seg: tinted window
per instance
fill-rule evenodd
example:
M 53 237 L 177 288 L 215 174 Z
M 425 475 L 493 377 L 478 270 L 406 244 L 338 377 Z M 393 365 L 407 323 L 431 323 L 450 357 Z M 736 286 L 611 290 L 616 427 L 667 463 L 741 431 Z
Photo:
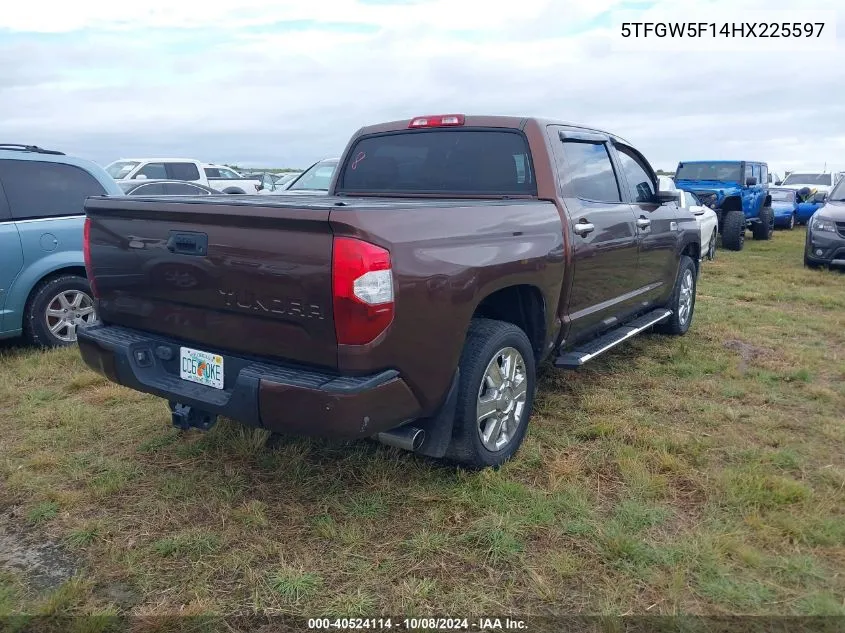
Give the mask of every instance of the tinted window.
M 752 165 L 747 163 L 745 166 L 744 178 L 745 182 L 749 178 L 753 177 Z
M 143 166 L 133 178 L 137 178 L 142 175 L 146 177 L 146 179 L 163 179 L 168 178 L 164 163 L 150 163 Z
M 489 195 L 524 194 L 535 194 L 536 190 L 528 147 L 522 133 L 494 130 L 476 130 L 452 129 L 440 130 L 411 131 L 363 138 L 353 147 L 339 182 L 339 189 L 346 191 L 378 192 L 422 192 Z
M 129 195 L 138 195 L 142 196 L 147 195 L 165 195 L 165 187 L 163 183 L 151 183 L 136 187 L 135 189 L 131 191 Z
M 0 160 L 0 175 L 13 219 L 23 219 L 84 214 L 83 204 L 86 197 L 106 194 L 103 186 L 93 177 L 82 169 L 71 165 L 34 161 Z
M 726 182 L 739 182 L 742 172 L 740 162 L 720 162 L 681 162 L 678 166 L 675 180 L 712 180 Z
M 620 160 L 621 166 L 626 178 L 629 191 L 632 200 L 639 203 L 650 203 L 655 201 L 655 187 L 650 175 L 644 166 L 640 163 L 640 159 L 629 149 L 622 146 L 617 146 L 617 150 Z
M 198 180 L 200 177 L 199 171 L 196 165 L 192 163 L 167 163 L 167 169 L 169 173 L 169 178 L 177 180 Z
M 171 195 L 209 195 L 206 190 L 187 183 L 183 184 L 169 183 L 166 187 L 167 193 Z
M 563 142 L 564 153 L 567 161 L 567 173 L 573 193 L 577 197 L 587 200 L 610 202 L 620 202 L 621 198 L 618 184 L 605 143 L 592 143 L 567 140 Z
M 221 178 L 220 170 L 216 168 L 204 168 L 204 171 L 207 178 Z

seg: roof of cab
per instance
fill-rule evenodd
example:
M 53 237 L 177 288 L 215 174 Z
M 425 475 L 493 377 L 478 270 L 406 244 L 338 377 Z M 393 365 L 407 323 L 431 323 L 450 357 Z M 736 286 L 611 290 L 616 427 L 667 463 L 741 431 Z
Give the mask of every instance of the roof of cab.
M 539 117 L 523 116 L 491 115 L 465 115 L 464 125 L 445 128 L 430 128 L 434 129 L 459 129 L 463 127 L 482 127 L 523 129 L 530 121 L 541 127 L 554 125 L 581 129 L 588 132 L 604 134 L 623 143 L 630 145 L 628 141 L 617 135 L 602 129 L 573 122 Z M 419 117 L 414 117 L 409 119 L 397 120 L 363 127 L 357 132 L 356 136 L 386 132 L 406 130 L 413 119 Z

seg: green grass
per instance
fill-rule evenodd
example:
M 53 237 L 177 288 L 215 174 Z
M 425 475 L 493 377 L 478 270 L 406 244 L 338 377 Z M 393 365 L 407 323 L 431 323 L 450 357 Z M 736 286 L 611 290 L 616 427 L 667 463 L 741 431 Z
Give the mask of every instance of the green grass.
M 516 458 L 498 471 L 467 473 L 374 444 L 291 439 L 265 447 L 266 434 L 224 421 L 208 434 L 171 431 L 165 402 L 112 385 L 85 369 L 75 349 L 45 353 L 11 345 L 0 350 L 0 402 L 5 422 L 0 438 L 0 507 L 10 530 L 65 549 L 83 571 L 59 585 L 40 589 L 21 574 L 0 571 L 0 613 L 135 613 L 144 615 L 255 612 L 320 615 L 540 613 L 550 610 L 586 613 L 845 614 L 845 353 L 845 275 L 802 269 L 803 231 L 778 232 L 772 242 L 748 241 L 743 253 L 720 252 L 716 262 L 703 264 L 694 324 L 687 337 L 639 337 L 574 374 L 542 368 L 535 412 L 526 441 Z

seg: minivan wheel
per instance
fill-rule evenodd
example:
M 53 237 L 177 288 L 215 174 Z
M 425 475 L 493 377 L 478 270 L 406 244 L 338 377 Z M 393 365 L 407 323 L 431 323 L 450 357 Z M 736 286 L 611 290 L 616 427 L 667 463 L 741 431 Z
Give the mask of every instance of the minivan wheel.
M 88 281 L 84 277 L 76 275 L 63 275 L 42 282 L 32 293 L 26 307 L 24 317 L 24 334 L 31 343 L 40 347 L 57 347 L 73 345 L 76 341 L 76 326 L 93 324 L 97 320 L 93 299 Z
M 471 322 L 460 361 L 460 381 L 452 441 L 446 453 L 447 459 L 468 468 L 498 467 L 512 457 L 523 441 L 532 409 L 535 390 L 535 363 L 533 350 L 525 333 L 513 324 L 479 317 Z
M 688 331 L 692 322 L 695 308 L 697 277 L 697 272 L 695 264 L 691 258 L 682 255 L 678 274 L 672 296 L 666 307 L 672 310 L 672 314 L 669 319 L 655 326 L 655 331 L 671 335 L 683 335 Z
M 726 213 L 724 218 L 722 230 L 722 244 L 725 249 L 735 251 L 741 251 L 744 247 L 746 224 L 745 217 L 742 211 L 734 210 Z

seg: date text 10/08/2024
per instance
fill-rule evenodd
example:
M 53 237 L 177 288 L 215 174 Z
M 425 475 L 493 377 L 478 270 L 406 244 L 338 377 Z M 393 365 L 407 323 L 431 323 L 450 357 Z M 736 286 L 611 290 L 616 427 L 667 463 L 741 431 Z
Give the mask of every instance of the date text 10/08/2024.
M 727 22 L 723 23 L 707 22 L 623 22 L 621 26 L 621 34 L 623 38 L 657 37 L 662 38 L 699 38 L 703 37 L 718 38 L 804 38 L 821 37 L 825 24 L 824 22 Z
M 308 619 L 307 626 L 309 630 L 441 630 L 474 631 L 527 630 L 527 624 L 524 620 L 508 618 L 480 618 L 471 620 L 467 618 L 424 618 L 314 618 Z

